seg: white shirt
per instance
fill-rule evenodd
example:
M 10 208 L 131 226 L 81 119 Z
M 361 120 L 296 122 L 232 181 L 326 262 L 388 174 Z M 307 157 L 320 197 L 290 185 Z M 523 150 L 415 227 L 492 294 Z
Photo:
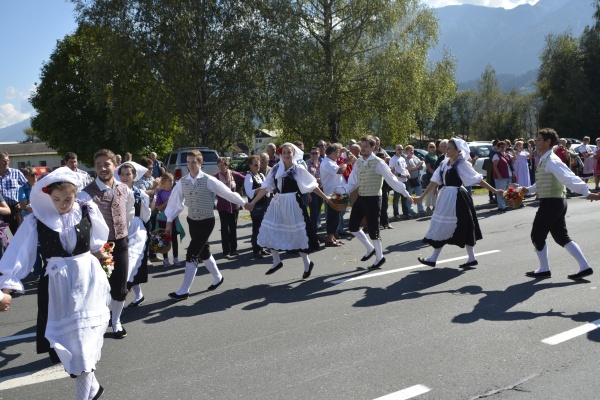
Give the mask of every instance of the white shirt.
M 257 175 L 254 175 L 250 172 L 248 172 L 245 177 L 244 186 L 245 192 L 249 199 L 253 199 L 255 196 L 255 189 L 253 189 L 253 177 L 255 178 L 257 183 L 259 183 L 261 186 L 264 181 L 262 174 L 258 173 Z
M 383 160 L 377 159 L 381 161 L 376 165 L 375 172 L 383 177 L 384 179 L 392 189 L 406 197 L 410 197 L 410 195 L 407 191 L 405 185 L 396 178 L 392 173 L 388 165 Z M 360 163 L 363 167 L 370 160 L 376 158 L 373 153 L 365 160 L 362 156 L 357 160 L 345 186 L 347 193 L 351 193 L 354 189 L 358 187 L 358 181 L 357 164 Z
M 400 156 L 394 155 L 389 162 L 389 168 L 395 168 L 395 174 L 397 175 L 400 182 L 406 182 L 407 180 L 406 176 L 410 175 L 407 169 L 407 165 L 404 156 Z M 405 177 L 400 177 L 401 174 Z
M 190 173 L 181 179 L 188 179 L 194 184 L 196 180 L 205 176 L 208 178 L 207 183 L 207 189 L 217 195 L 232 203 L 236 204 L 240 206 L 245 206 L 246 202 L 238 193 L 234 192 L 222 182 L 213 176 L 205 174 L 200 170 L 198 174 L 193 178 Z M 184 185 L 178 184 L 173 187 L 168 204 L 164 211 L 167 218 L 167 222 L 171 222 L 183 211 L 185 204 L 185 200 L 182 187 Z
M 458 160 L 454 160 L 456 165 L 455 167 L 462 182 L 464 187 L 472 186 L 479 183 L 483 180 L 483 176 L 476 171 L 471 163 L 467 160 L 460 162 L 456 164 Z M 448 162 L 443 161 L 438 167 L 432 175 L 431 180 L 439 185 L 445 184 L 446 171 L 452 167 Z M 462 159 L 462 155 L 458 157 Z
M 323 187 L 323 191 L 327 196 L 333 193 L 335 188 L 338 187 L 343 186 L 344 183 L 343 174 L 339 174 L 337 173 L 340 168 L 336 162 L 327 156 L 323 160 L 320 165 L 320 171 L 321 183 Z
M 126 211 L 126 220 L 128 225 L 135 215 L 134 203 L 135 201 L 134 197 L 133 190 L 127 188 Z M 96 178 L 95 181 L 101 191 L 107 191 L 114 196 L 114 189 L 108 186 L 98 178 Z M 92 197 L 86 192 L 82 190 L 77 194 L 77 198 L 89 202 L 93 202 Z
M 581 194 L 585 197 L 588 197 L 590 193 L 587 184 L 574 174 L 568 166 L 559 159 L 550 158 L 546 164 L 545 171 L 546 173 L 550 173 L 564 185 L 573 192 Z M 529 193 L 537 193 L 537 187 L 535 183 L 531 186 L 527 187 Z M 546 159 L 553 153 L 552 148 L 540 158 L 540 162 Z

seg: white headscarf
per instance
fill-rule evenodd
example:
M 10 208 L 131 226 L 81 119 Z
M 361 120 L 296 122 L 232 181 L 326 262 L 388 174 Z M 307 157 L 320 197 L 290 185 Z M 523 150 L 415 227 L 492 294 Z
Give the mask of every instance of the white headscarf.
M 295 145 L 291 143 L 283 143 L 282 148 L 286 146 L 293 148 L 293 153 L 292 166 L 298 166 L 298 161 L 303 160 L 303 151 L 301 150 Z M 275 178 L 277 179 L 284 175 L 286 171 L 283 160 L 283 156 L 279 159 L 278 169 Z
M 470 150 L 468 144 L 463 140 L 459 138 L 452 138 L 453 141 L 456 146 L 456 147 L 460 152 L 465 161 L 469 160 L 470 158 Z
M 51 229 L 55 231 L 60 231 L 62 227 L 60 219 L 60 215 L 53 202 L 50 194 L 43 192 L 45 188 L 53 183 L 60 182 L 68 182 L 78 187 L 80 181 L 77 173 L 74 172 L 68 168 L 58 168 L 36 183 L 33 187 L 30 194 L 30 203 L 34 216 Z M 74 208 L 79 209 L 79 207 L 74 204 Z
M 134 168 L 136 172 L 136 176 L 135 176 L 133 181 L 137 181 L 141 179 L 141 178 L 148 170 L 148 168 L 144 167 L 138 163 L 131 161 L 126 161 L 120 165 L 116 168 L 114 173 L 114 177 L 117 181 L 121 182 L 120 175 L 119 177 L 120 170 L 122 167 L 128 165 Z

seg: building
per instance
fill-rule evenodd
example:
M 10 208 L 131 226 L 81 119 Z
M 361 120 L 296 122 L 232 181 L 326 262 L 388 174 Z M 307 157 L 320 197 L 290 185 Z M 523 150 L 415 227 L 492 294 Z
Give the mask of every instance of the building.
M 9 154 L 10 160 L 10 167 L 19 169 L 28 166 L 43 166 L 48 167 L 51 169 L 62 165 L 63 161 L 62 156 L 57 153 L 57 151 L 49 147 L 46 143 L 36 142 L 29 142 L 25 143 L 0 143 L 0 150 L 5 151 Z
M 281 132 L 280 130 L 273 131 L 265 130 L 261 130 L 257 129 L 254 133 L 254 139 L 253 154 L 259 155 L 261 153 L 266 152 L 266 148 L 269 143 L 274 143 L 277 139 Z

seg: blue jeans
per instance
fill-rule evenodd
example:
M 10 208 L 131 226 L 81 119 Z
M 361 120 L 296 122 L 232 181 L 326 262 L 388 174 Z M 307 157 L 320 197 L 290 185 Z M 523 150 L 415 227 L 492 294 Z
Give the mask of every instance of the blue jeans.
M 416 194 L 414 195 L 419 196 L 421 195 L 423 190 L 421 185 L 420 184 L 416 186 L 409 188 L 407 186 L 407 190 L 409 194 Z M 407 207 L 410 213 L 410 214 L 414 214 L 414 212 L 412 206 L 412 202 L 411 200 L 407 198 L 406 201 Z M 422 202 L 421 203 L 417 203 L 417 208 L 419 213 L 423 212 L 425 211 Z
M 399 193 L 395 191 L 394 190 L 393 202 L 392 207 L 393 205 L 393 211 L 394 217 L 396 217 L 400 215 L 398 206 L 399 202 L 400 202 L 402 209 L 402 214 L 404 215 L 408 215 L 408 211 L 406 203 L 406 199 Z
M 494 179 L 495 183 L 495 188 L 498 189 L 504 189 L 509 183 L 509 178 L 504 178 L 506 179 Z M 498 209 L 503 209 L 507 207 L 506 204 L 503 199 L 502 196 L 496 196 L 497 200 Z
M 336 234 L 342 234 L 344 231 L 344 216 L 347 211 L 347 209 L 344 209 L 346 210 L 340 212 L 339 218 L 339 222 Z

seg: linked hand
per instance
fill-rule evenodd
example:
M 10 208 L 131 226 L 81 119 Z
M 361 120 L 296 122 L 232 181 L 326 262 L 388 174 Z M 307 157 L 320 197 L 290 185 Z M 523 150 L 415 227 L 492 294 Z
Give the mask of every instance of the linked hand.
M 587 198 L 589 200 L 592 202 L 595 201 L 599 201 L 600 199 L 600 193 L 590 193 Z
M 244 210 L 245 209 L 248 211 L 252 211 L 254 207 L 254 204 L 248 203 L 247 202 L 244 206 Z

